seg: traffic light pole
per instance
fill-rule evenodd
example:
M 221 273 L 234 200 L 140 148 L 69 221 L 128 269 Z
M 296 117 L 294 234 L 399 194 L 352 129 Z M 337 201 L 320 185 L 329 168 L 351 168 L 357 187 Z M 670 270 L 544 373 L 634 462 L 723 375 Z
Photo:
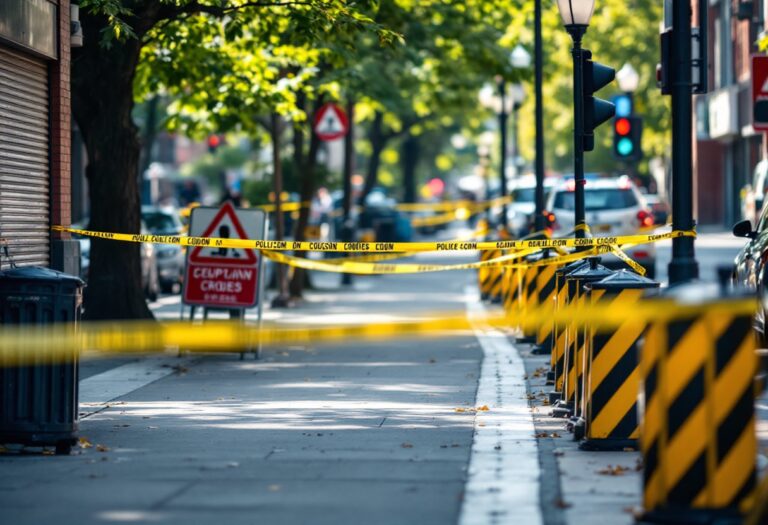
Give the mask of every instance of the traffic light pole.
M 690 0 L 676 0 L 673 4 L 671 59 L 670 71 L 672 78 L 671 94 L 672 102 L 672 210 L 674 230 L 692 230 L 695 224 L 693 218 L 692 151 L 692 113 L 691 8 Z M 694 240 L 691 236 L 672 239 L 672 259 L 668 266 L 669 284 L 680 283 L 697 279 L 699 273 L 698 264 L 695 258 Z
M 535 85 L 535 176 L 536 180 L 535 193 L 535 212 L 534 225 L 535 231 L 542 231 L 547 226 L 544 214 L 544 178 L 545 174 L 544 155 L 543 116 L 543 66 L 542 15 L 541 0 L 535 0 L 534 13 L 535 34 L 534 39 Z M 519 154 L 516 149 L 516 156 Z
M 572 50 L 573 64 L 574 87 L 573 91 L 574 97 L 574 178 L 575 184 L 574 199 L 575 197 L 574 208 L 575 237 L 580 238 L 586 237 L 585 201 L 584 188 L 585 184 L 584 171 L 584 126 L 583 87 L 584 83 L 583 72 L 583 54 L 581 45 L 583 36 L 586 31 L 586 26 L 580 26 L 574 25 L 567 28 L 573 40 L 573 46 Z

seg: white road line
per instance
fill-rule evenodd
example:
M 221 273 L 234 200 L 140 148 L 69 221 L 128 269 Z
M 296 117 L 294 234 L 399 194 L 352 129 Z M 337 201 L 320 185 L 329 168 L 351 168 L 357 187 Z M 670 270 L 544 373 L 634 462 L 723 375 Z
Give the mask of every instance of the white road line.
M 540 470 L 533 418 L 528 408 L 524 364 L 517 350 L 503 333 L 488 327 L 484 327 L 478 322 L 475 326 L 475 333 L 484 353 L 476 399 L 476 407 L 489 406 L 489 411 L 478 411 L 475 420 L 475 431 L 470 460 L 468 480 L 465 489 L 459 525 L 517 524 L 538 525 L 543 523 L 539 495 Z M 474 292 L 467 296 L 467 308 L 470 319 L 481 317 L 485 310 Z
M 138 361 L 123 365 L 80 381 L 79 386 L 80 417 L 86 417 L 100 410 L 108 403 L 169 375 L 173 373 L 181 367 L 188 367 L 198 358 L 179 358 L 169 355 L 159 355 L 143 358 Z

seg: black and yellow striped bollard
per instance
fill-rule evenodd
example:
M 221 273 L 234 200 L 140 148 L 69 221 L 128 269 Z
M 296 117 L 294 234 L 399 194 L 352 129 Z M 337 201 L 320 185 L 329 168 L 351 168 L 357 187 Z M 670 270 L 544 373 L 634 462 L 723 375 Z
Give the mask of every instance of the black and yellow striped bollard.
M 490 278 L 491 274 L 491 268 L 486 266 L 482 266 L 477 269 L 478 285 L 480 292 L 480 298 L 484 301 L 488 299 L 490 295 L 491 282 Z M 491 259 L 493 251 L 481 251 L 479 258 L 480 262 L 485 262 Z
M 488 295 L 487 300 L 493 303 L 501 303 L 501 295 L 503 271 L 503 267 L 500 265 L 495 265 L 488 268 L 489 272 L 488 281 L 489 281 L 488 290 Z M 489 259 L 495 259 L 502 256 L 502 250 L 491 250 Z
M 502 306 L 506 309 L 506 306 L 508 302 L 511 291 L 511 283 L 510 276 L 512 269 L 509 263 L 501 267 L 501 289 L 500 298 Z M 504 255 L 508 254 L 503 251 Z
M 552 416 L 557 417 L 571 417 L 580 415 L 580 400 L 582 396 L 582 379 L 586 346 L 584 327 L 576 322 L 571 322 L 565 329 L 564 373 L 562 397 L 560 401 L 553 406 Z M 598 281 L 610 275 L 612 271 L 598 263 L 602 260 L 598 257 L 591 257 L 587 259 L 589 264 L 569 274 L 566 278 L 566 286 L 570 287 L 571 304 L 578 308 L 586 307 L 583 286 L 588 282 Z
M 728 313 L 728 305 L 745 298 L 703 296 L 701 284 L 678 287 L 665 297 L 681 298 L 688 294 L 685 302 L 711 306 L 711 311 L 695 316 L 651 323 L 641 351 L 641 405 L 644 409 L 641 421 L 641 448 L 644 464 L 643 501 L 645 512 L 640 521 L 651 523 L 740 523 L 744 513 L 753 505 L 756 482 L 755 378 L 757 361 L 751 315 Z
M 552 350 L 550 362 L 551 370 L 547 377 L 547 384 L 554 384 L 554 391 L 550 393 L 549 398 L 550 404 L 554 404 L 562 397 L 563 381 L 563 375 L 565 356 L 565 323 L 559 322 L 553 322 L 552 335 Z M 569 304 L 570 299 L 569 288 L 566 284 L 566 280 L 567 276 L 576 271 L 583 268 L 589 264 L 587 260 L 579 260 L 558 269 L 555 273 L 555 312 Z
M 561 265 L 552 264 L 540 267 L 537 277 L 537 286 L 538 300 L 540 307 L 543 311 L 548 311 L 554 314 L 555 304 L 555 274 Z M 543 322 L 539 324 L 536 333 L 536 345 L 532 350 L 532 354 L 539 355 L 551 354 L 552 323 Z
M 586 328 L 590 333 L 587 340 L 586 368 L 584 374 L 583 418 L 576 425 L 576 434 L 584 433 L 584 438 L 579 447 L 584 450 L 623 450 L 628 448 L 637 449 L 639 432 L 637 401 L 639 389 L 639 373 L 638 350 L 642 335 L 647 323 L 632 316 L 632 310 L 641 300 L 658 291 L 659 283 L 627 270 L 621 270 L 602 280 L 585 285 L 587 301 L 594 305 L 607 305 L 612 310 L 626 312 L 625 322 L 618 327 L 606 331 L 592 326 Z
M 535 309 L 539 306 L 538 299 L 537 277 L 539 272 L 540 267 L 536 266 L 526 266 L 523 278 L 522 291 L 524 295 L 525 310 L 530 309 Z M 522 336 L 517 338 L 517 342 L 527 344 L 536 342 L 536 328 L 532 326 L 524 324 L 522 330 Z M 548 256 L 548 249 L 532 254 L 524 258 L 524 263 L 535 263 Z

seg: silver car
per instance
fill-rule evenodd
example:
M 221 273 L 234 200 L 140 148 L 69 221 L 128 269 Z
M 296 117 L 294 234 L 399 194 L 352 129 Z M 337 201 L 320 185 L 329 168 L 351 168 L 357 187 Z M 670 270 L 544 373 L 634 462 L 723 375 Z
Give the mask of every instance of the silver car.
M 606 178 L 588 179 L 585 188 L 585 204 L 586 220 L 593 236 L 598 237 L 620 236 L 647 233 L 654 227 L 653 215 L 642 195 L 628 176 Z M 560 185 L 551 193 L 547 202 L 547 210 L 554 215 L 553 232 L 557 235 L 563 235 L 573 230 L 574 226 L 575 181 L 570 179 Z M 646 269 L 647 277 L 651 278 L 655 277 L 656 259 L 655 244 L 650 243 L 629 247 L 625 252 Z M 624 263 L 614 256 L 603 256 L 605 266 L 623 267 Z
M 165 293 L 173 293 L 180 285 L 183 277 L 184 265 L 184 252 L 182 246 L 159 244 L 155 246 L 157 272 L 160 288 Z M 159 208 L 148 206 L 142 206 L 142 221 L 151 235 L 170 235 L 177 236 L 182 234 L 183 226 L 177 213 Z

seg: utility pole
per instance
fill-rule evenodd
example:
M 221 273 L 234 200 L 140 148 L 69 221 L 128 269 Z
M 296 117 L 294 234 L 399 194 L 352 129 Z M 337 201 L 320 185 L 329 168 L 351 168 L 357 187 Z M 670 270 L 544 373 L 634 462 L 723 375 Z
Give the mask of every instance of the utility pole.
M 536 180 L 535 195 L 535 210 L 534 227 L 536 231 L 542 231 L 546 226 L 544 214 L 544 178 L 545 174 L 544 159 L 543 112 L 543 93 L 542 88 L 543 80 L 542 15 L 541 0 L 535 0 L 534 18 L 535 32 L 534 38 L 535 86 L 535 176 Z
M 691 8 L 690 0 L 674 0 L 672 4 L 672 38 L 670 52 L 671 65 L 668 69 L 671 76 L 672 118 L 672 202 L 673 230 L 692 230 L 695 225 L 693 218 L 692 124 L 692 105 Z M 698 279 L 699 271 L 694 249 L 694 237 L 680 237 L 672 240 L 672 259 L 668 266 L 669 283 L 675 284 Z M 700 31 L 707 31 L 704 26 Z

